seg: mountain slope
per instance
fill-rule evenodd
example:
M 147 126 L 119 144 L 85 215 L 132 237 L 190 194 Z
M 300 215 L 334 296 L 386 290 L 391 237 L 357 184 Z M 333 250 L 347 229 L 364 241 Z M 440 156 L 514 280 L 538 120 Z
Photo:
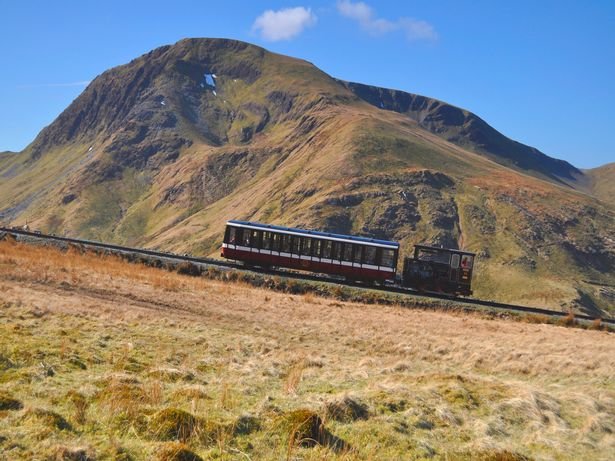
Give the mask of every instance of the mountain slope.
M 0 162 L 0 219 L 18 224 L 28 223 L 52 232 L 200 254 L 217 253 L 225 220 L 239 218 L 399 240 L 408 253 L 413 243 L 425 242 L 475 250 L 480 256 L 476 277 L 476 295 L 504 300 L 580 309 L 595 313 L 612 305 L 608 286 L 615 284 L 614 207 L 560 183 L 563 179 L 572 184 L 584 175 L 573 167 L 507 139 L 473 114 L 428 98 L 337 81 L 305 61 L 274 54 L 247 43 L 217 39 L 189 39 L 156 50 L 102 74 L 20 154 Z M 371 94 L 378 94 L 385 107 L 380 108 Z
M 582 172 L 567 162 L 552 158 L 534 148 L 509 139 L 490 126 L 483 120 L 470 112 L 434 99 L 414 94 L 355 83 L 342 82 L 356 95 L 373 105 L 382 109 L 395 111 L 406 115 L 415 120 L 423 127 L 445 139 L 458 145 L 484 154 L 499 163 L 548 178 L 552 180 L 571 179 Z
M 583 171 L 588 179 L 588 189 L 590 193 L 607 203 L 615 206 L 615 162 L 596 168 Z

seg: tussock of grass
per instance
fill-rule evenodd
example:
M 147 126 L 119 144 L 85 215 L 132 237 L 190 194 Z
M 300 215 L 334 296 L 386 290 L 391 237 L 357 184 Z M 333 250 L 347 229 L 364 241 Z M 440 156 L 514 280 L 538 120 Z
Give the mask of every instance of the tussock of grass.
M 45 426 L 50 429 L 54 429 L 62 431 L 68 431 L 72 430 L 72 427 L 66 419 L 59 414 L 51 410 L 39 408 L 35 408 L 27 410 L 24 416 L 24 420 L 33 420 Z
M 407 399 L 399 397 L 382 392 L 372 398 L 378 403 L 376 407 L 379 413 L 397 413 L 402 412 L 409 408 L 410 404 Z
M 166 381 L 176 382 L 181 380 L 186 381 L 192 381 L 194 378 L 194 374 L 190 371 L 167 367 L 160 367 L 154 369 L 149 372 L 149 376 L 157 378 Z
M 5 371 L 16 366 L 9 358 L 4 355 L 5 354 L 0 353 L 0 371 Z
M 23 403 L 20 401 L 5 393 L 0 392 L 0 411 L 15 410 L 19 410 L 23 408 Z
M 60 446 L 55 448 L 55 460 L 62 461 L 96 461 L 96 457 L 92 450 L 85 448 L 72 448 Z
M 369 409 L 367 404 L 356 398 L 348 396 L 344 396 L 327 402 L 325 403 L 325 407 L 327 418 L 337 421 L 347 423 L 359 420 L 365 420 L 369 418 Z
M 183 262 L 177 265 L 177 273 L 184 275 L 196 276 L 200 276 L 202 271 L 201 270 L 199 266 L 193 263 L 189 262 Z
M 286 434 L 288 438 L 290 446 L 298 445 L 310 447 L 315 445 L 324 443 L 323 435 L 324 433 L 324 423 L 318 414 L 311 410 L 307 409 L 296 409 L 280 415 L 277 419 L 276 424 L 282 432 Z
M 182 443 L 174 442 L 176 443 L 166 443 L 157 449 L 156 461 L 203 461 L 203 459 L 195 453 L 186 445 Z
M 167 408 L 154 414 L 148 423 L 148 430 L 151 436 L 158 440 L 173 440 L 186 441 L 196 436 L 200 430 L 200 421 L 190 413 L 176 408 Z
M 499 450 L 496 449 L 492 450 L 484 450 L 467 454 L 467 459 L 470 459 L 478 461 L 532 461 L 532 458 L 526 456 L 519 453 L 506 450 Z
M 177 441 L 186 442 L 192 440 L 196 440 L 206 445 L 213 444 L 232 435 L 232 428 L 228 425 L 223 424 L 206 418 L 197 417 L 186 411 L 176 408 L 166 408 L 157 412 L 150 417 L 147 426 L 147 431 L 150 437 L 156 440 L 165 441 Z
M 104 388 L 99 391 L 97 398 L 102 406 L 112 415 L 124 415 L 130 419 L 137 417 L 140 413 L 141 407 L 149 401 L 143 385 L 127 382 L 117 381 L 113 380 L 107 384 Z
M 67 394 L 67 398 L 72 404 L 74 408 L 73 417 L 76 423 L 81 425 L 85 424 L 87 415 L 87 410 L 90 404 L 86 397 L 82 394 L 76 391 L 71 390 Z
M 260 430 L 262 426 L 260 419 L 252 415 L 248 414 L 243 414 L 235 421 L 234 426 L 234 435 L 246 435 L 251 434 Z
M 211 400 L 211 396 L 207 392 L 205 386 L 198 384 L 194 384 L 192 385 L 187 385 L 180 388 L 173 392 L 173 397 L 179 399 L 188 399 L 192 400 L 196 399 L 207 400 Z

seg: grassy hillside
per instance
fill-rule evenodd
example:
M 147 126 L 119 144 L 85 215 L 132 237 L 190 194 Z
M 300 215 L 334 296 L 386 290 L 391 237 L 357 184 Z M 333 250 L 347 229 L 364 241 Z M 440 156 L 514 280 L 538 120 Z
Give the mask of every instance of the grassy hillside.
M 589 189 L 591 193 L 605 202 L 612 205 L 615 204 L 615 163 L 611 163 L 601 167 L 588 170 L 584 173 L 590 178 L 589 183 Z
M 234 282 L 215 282 L 126 263 L 114 258 L 28 246 L 5 241 L 0 243 L 0 459 L 156 459 L 160 460 L 211 459 L 319 459 L 344 460 L 422 458 L 449 460 L 609 459 L 615 447 L 615 390 L 612 379 L 615 351 L 611 333 L 480 318 L 478 314 L 454 314 L 334 301 L 311 296 L 290 295 L 257 289 Z
M 26 150 L 10 160 L 0 160 L 0 220 L 61 234 L 204 255 L 217 255 L 225 220 L 243 219 L 399 240 L 407 253 L 415 242 L 465 248 L 480 254 L 476 273 L 477 296 L 603 315 L 613 310 L 615 254 L 613 204 L 562 185 L 560 177 L 572 184 L 581 171 L 502 136 L 473 114 L 429 98 L 340 82 L 305 61 L 278 55 L 249 44 L 229 40 L 191 39 L 158 49 L 100 75 Z M 371 97 L 376 93 L 383 103 L 382 107 Z

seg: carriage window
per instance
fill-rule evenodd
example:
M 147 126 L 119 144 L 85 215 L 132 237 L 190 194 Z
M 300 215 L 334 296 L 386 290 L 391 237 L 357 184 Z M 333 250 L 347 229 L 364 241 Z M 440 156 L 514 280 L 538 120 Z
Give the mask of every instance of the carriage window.
M 316 257 L 320 257 L 322 244 L 322 240 L 318 239 L 313 239 L 312 244 L 312 253 L 311 251 L 312 256 Z
M 261 244 L 262 231 L 256 230 L 252 230 L 251 233 L 251 246 L 254 248 L 260 248 Z
M 233 227 L 229 226 L 227 226 L 225 234 L 225 237 L 224 242 L 234 244 L 236 240 L 236 233 L 237 229 Z
M 343 255 L 342 259 L 345 261 L 350 262 L 352 261 L 352 244 L 346 243 L 345 243 L 343 247 Z
M 329 240 L 323 242 L 322 249 L 322 257 L 328 259 L 332 258 L 331 257 L 332 251 L 332 244 L 333 242 Z
M 383 249 L 382 252 L 382 257 L 381 266 L 388 267 L 394 267 L 395 259 L 395 251 L 392 249 Z
M 356 263 L 361 263 L 362 261 L 363 246 L 361 245 L 353 245 L 354 247 L 354 254 L 353 261 Z
M 301 241 L 300 237 L 294 236 L 292 236 L 292 244 L 291 246 L 292 250 L 292 254 L 299 255 L 300 253 L 300 241 Z
M 367 246 L 366 245 L 364 252 L 365 259 L 364 262 L 365 264 L 374 265 L 376 264 L 376 257 L 377 247 Z
M 281 238 L 280 247 L 280 251 L 288 253 L 290 253 L 291 249 L 291 236 L 286 234 L 282 234 L 280 238 Z
M 251 233 L 250 230 L 246 229 L 243 229 L 242 235 L 240 241 L 242 245 L 246 246 L 250 246 L 251 237 Z
M 311 238 L 307 237 L 303 237 L 302 239 L 301 252 L 302 255 L 310 255 L 311 247 Z
M 271 249 L 274 251 L 280 251 L 280 241 L 281 235 L 276 233 L 272 233 L 272 242 Z
M 339 260 L 338 261 L 342 259 L 342 248 L 343 244 L 339 242 L 332 242 L 332 259 L 337 260 Z
M 268 250 L 272 249 L 271 248 L 271 232 L 267 231 L 264 231 L 263 233 L 262 248 Z

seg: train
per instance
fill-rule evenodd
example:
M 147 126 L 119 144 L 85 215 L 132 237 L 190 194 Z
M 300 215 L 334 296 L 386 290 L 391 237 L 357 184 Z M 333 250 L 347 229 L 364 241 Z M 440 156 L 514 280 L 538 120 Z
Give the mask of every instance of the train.
M 412 256 L 404 258 L 401 275 L 397 273 L 400 246 L 398 242 L 287 227 L 240 220 L 228 220 L 226 226 L 221 251 L 222 257 L 265 269 L 284 268 L 321 273 L 368 284 L 393 284 L 423 292 L 434 292 L 457 296 L 470 296 L 475 253 L 426 245 L 415 245 Z

